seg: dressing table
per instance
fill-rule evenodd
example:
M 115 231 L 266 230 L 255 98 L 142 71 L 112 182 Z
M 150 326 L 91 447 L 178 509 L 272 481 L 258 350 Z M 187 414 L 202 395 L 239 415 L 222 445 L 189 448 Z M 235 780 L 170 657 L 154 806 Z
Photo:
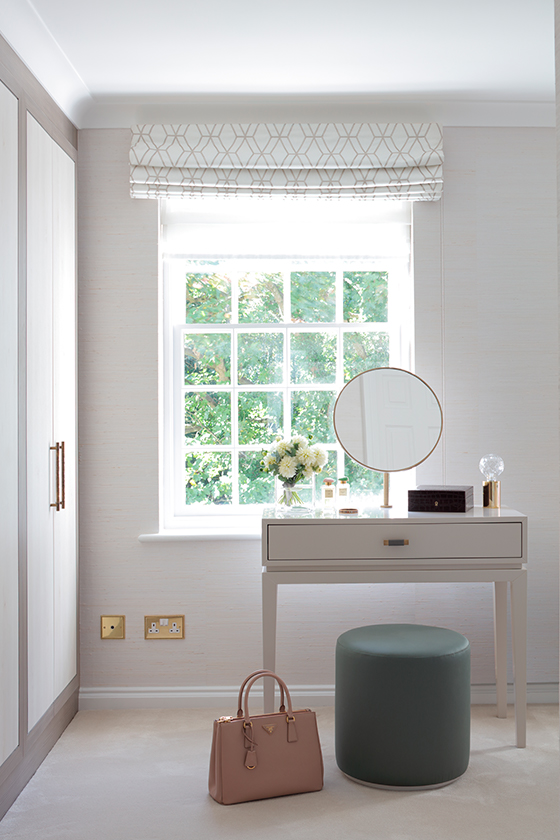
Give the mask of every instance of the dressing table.
M 364 511 L 357 516 L 324 515 L 320 510 L 302 516 L 278 515 L 274 508 L 264 510 L 262 525 L 262 600 L 263 668 L 275 671 L 277 610 L 277 587 L 282 584 L 297 584 L 489 582 L 494 583 L 494 621 L 497 716 L 505 719 L 507 711 L 507 591 L 509 582 L 511 613 L 514 677 L 514 692 L 517 747 L 526 745 L 526 689 L 527 517 L 509 508 L 493 509 L 475 507 L 465 513 L 414 513 L 392 509 Z M 265 711 L 272 711 L 274 686 L 265 682 Z
M 443 413 L 434 391 L 415 374 L 396 368 L 378 368 L 360 373 L 344 386 L 336 402 L 333 417 L 334 430 L 343 449 L 356 463 L 384 473 L 384 503 L 378 508 L 359 507 L 353 516 L 313 509 L 283 510 L 273 507 L 264 509 L 262 524 L 262 598 L 263 668 L 275 671 L 276 650 L 277 589 L 280 584 L 440 583 L 492 582 L 494 586 L 494 631 L 497 717 L 507 717 L 507 601 L 509 584 L 511 613 L 516 731 L 517 747 L 526 746 L 527 517 L 511 508 L 475 507 L 463 512 L 412 512 L 393 508 L 389 503 L 389 473 L 409 469 L 421 463 L 433 452 L 442 435 Z M 266 678 L 264 690 L 265 712 L 273 711 L 274 684 Z

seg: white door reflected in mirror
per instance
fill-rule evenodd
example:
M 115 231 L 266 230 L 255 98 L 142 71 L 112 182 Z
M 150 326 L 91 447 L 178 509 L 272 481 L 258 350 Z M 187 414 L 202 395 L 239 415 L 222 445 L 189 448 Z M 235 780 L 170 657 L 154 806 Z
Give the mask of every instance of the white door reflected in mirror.
M 352 459 L 371 469 L 386 473 L 410 469 L 421 463 L 433 452 L 441 436 L 443 423 L 442 409 L 436 395 L 426 383 L 411 372 L 396 368 L 376 368 L 357 375 L 340 392 L 334 409 L 333 420 L 336 435 L 341 445 Z

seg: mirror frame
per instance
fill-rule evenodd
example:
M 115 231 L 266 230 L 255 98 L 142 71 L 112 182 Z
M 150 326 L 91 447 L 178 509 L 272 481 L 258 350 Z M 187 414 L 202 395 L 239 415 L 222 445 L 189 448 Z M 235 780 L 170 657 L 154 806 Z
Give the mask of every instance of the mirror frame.
M 431 387 L 420 377 L 410 371 L 400 368 L 389 366 L 367 369 L 361 372 L 355 376 L 344 385 L 337 397 L 333 410 L 333 425 L 336 437 L 341 446 L 348 456 L 357 463 L 371 470 L 382 473 L 401 472 L 415 468 L 426 460 L 433 453 L 442 437 L 443 429 L 443 412 L 441 404 L 437 396 Z M 439 435 L 434 445 L 426 455 L 417 462 L 411 465 L 397 469 L 389 470 L 374 467 L 364 463 L 351 454 L 342 441 L 338 433 L 336 422 L 336 411 L 339 400 L 348 385 L 359 377 L 377 370 L 392 370 L 401 371 L 417 379 L 432 393 L 440 412 L 441 421 Z

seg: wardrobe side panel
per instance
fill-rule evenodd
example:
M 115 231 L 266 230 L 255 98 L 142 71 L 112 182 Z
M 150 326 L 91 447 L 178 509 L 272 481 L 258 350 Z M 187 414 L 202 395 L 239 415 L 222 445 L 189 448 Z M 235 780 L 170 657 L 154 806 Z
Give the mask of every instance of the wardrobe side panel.
M 0 289 L 0 418 L 0 463 L 2 467 L 2 480 L 0 484 L 0 533 L 2 537 L 2 553 L 0 568 L 0 766 L 19 744 L 19 674 L 18 651 L 19 625 L 18 544 L 18 99 L 0 82 L 0 212 L 0 263 L 2 270 Z

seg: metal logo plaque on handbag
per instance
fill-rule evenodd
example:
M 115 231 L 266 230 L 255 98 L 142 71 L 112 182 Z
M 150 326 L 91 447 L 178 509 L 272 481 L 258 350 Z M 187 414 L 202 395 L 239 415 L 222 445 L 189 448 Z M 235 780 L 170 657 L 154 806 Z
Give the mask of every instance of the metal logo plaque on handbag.
M 209 793 L 220 804 L 228 804 L 321 790 L 323 786 L 323 763 L 315 713 L 309 709 L 293 711 L 288 686 L 272 671 L 260 670 L 249 675 L 240 686 L 237 717 L 222 717 L 214 722 L 209 774 Z M 277 713 L 250 716 L 248 706 L 249 692 L 255 681 L 265 676 L 273 677 L 280 686 L 280 707 Z

